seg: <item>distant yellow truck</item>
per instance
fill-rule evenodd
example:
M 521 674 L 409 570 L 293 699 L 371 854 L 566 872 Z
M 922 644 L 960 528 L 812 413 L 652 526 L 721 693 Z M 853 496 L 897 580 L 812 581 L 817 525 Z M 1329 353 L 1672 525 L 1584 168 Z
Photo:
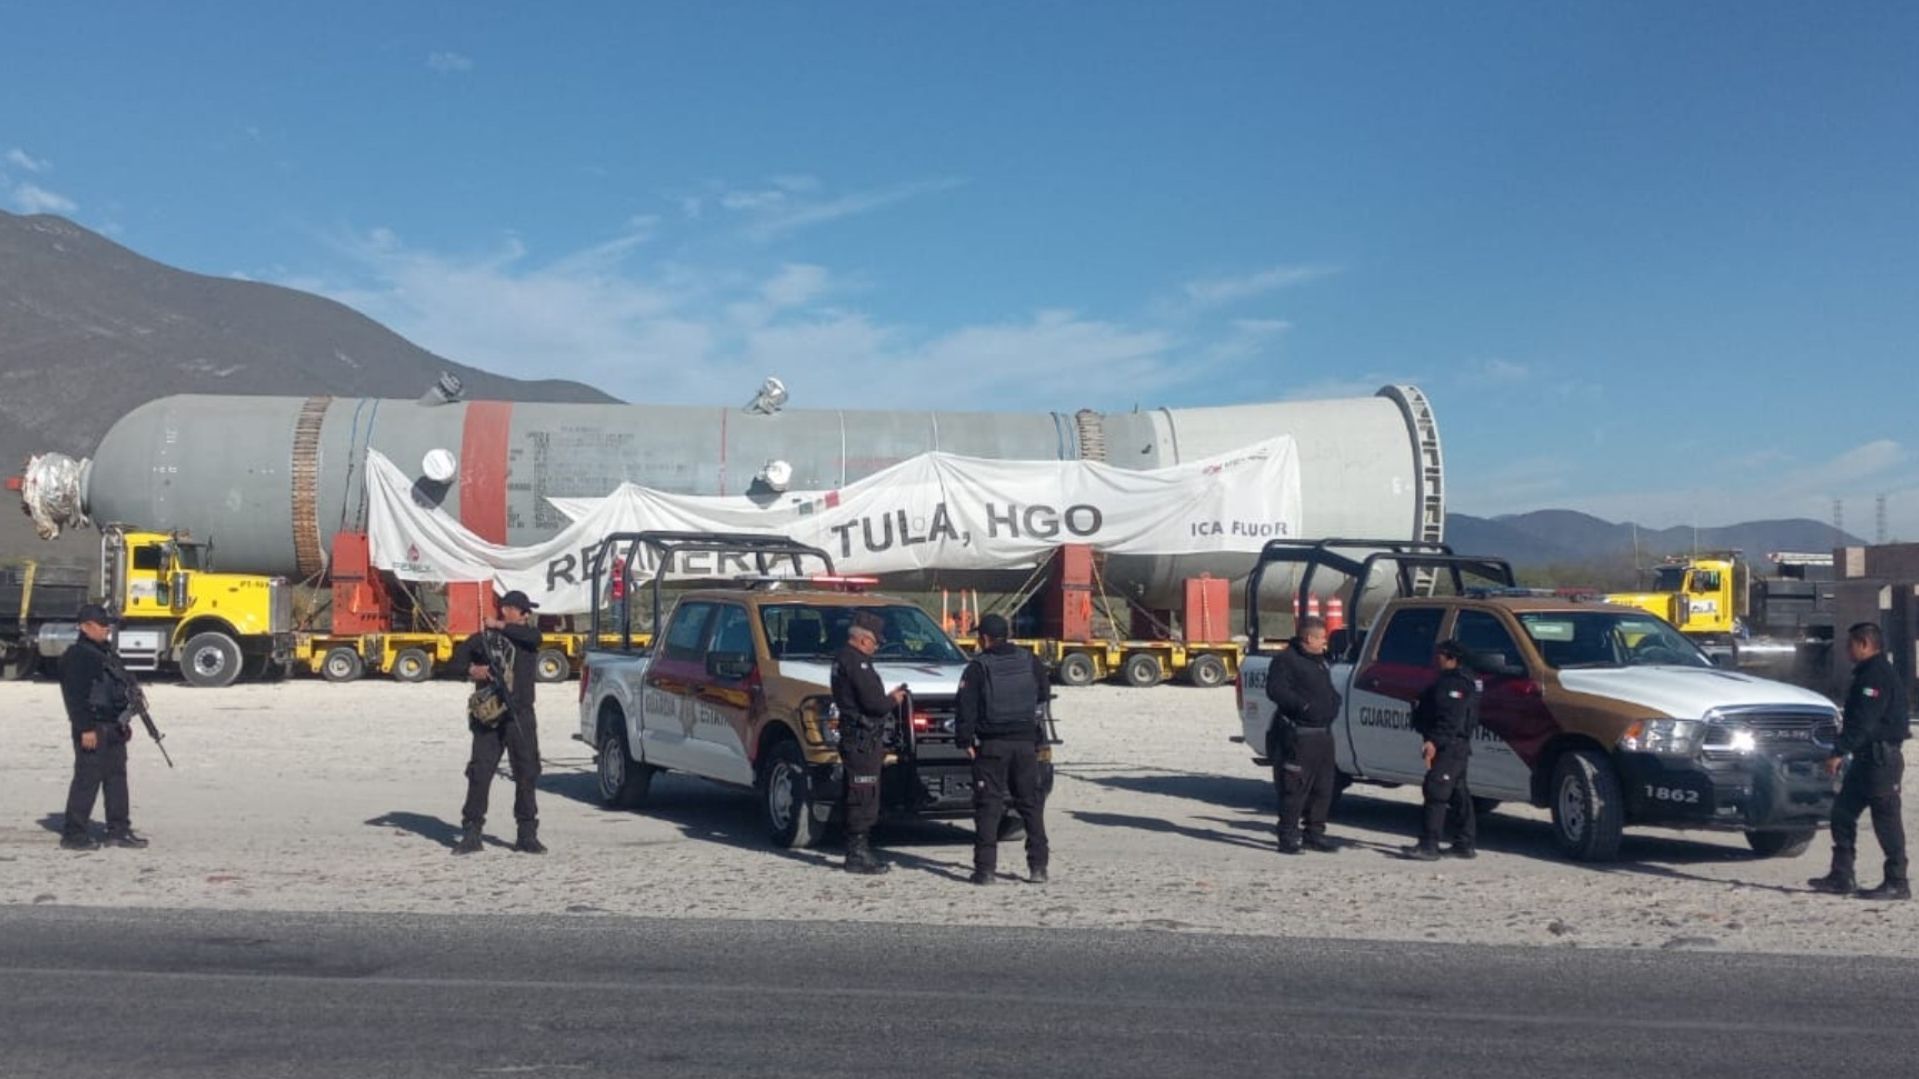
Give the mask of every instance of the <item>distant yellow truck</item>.
M 1746 617 L 1749 575 L 1747 564 L 1736 552 L 1705 557 L 1676 557 L 1657 567 L 1651 591 L 1604 595 L 1604 602 L 1638 608 L 1660 616 L 1690 638 L 1709 655 L 1736 655 L 1737 643 Z

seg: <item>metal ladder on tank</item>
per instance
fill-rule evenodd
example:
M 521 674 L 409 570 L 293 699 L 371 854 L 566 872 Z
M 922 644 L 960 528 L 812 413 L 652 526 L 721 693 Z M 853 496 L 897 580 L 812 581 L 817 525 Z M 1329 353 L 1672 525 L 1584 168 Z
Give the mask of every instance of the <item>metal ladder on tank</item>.
M 1413 427 L 1421 485 L 1418 510 L 1417 537 L 1420 541 L 1437 543 L 1443 540 L 1445 516 L 1443 481 L 1443 454 L 1435 418 L 1429 400 L 1414 386 L 1394 387 Z M 1414 595 L 1431 596 L 1436 589 L 1438 576 L 1434 567 L 1415 568 L 1412 582 Z

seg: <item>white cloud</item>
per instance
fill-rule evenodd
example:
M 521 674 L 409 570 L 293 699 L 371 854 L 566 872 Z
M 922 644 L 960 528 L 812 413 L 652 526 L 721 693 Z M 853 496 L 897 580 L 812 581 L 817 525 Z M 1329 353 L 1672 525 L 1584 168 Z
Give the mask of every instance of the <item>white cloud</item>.
M 475 64 L 472 58 L 454 51 L 433 51 L 428 54 L 425 65 L 432 71 L 443 74 L 460 73 L 472 70 Z
M 22 214 L 36 214 L 47 213 L 71 216 L 78 210 L 77 205 L 72 199 L 29 182 L 22 181 L 13 185 L 10 193 L 11 201 Z
M 40 173 L 46 171 L 50 168 L 50 163 L 43 159 L 36 159 L 17 147 L 8 150 L 4 159 L 9 165 L 29 173 Z
M 768 187 L 756 189 L 728 189 L 718 192 L 715 202 L 743 219 L 742 234 L 756 241 L 770 241 L 805 228 L 878 210 L 917 197 L 961 187 L 963 181 L 951 178 L 920 181 L 833 196 L 820 193 L 818 181 L 810 177 L 776 177 Z M 687 216 L 699 216 L 696 207 Z
M 1245 275 L 1188 281 L 1181 286 L 1181 294 L 1188 305 L 1200 309 L 1225 306 L 1258 296 L 1326 277 L 1338 272 L 1336 268 L 1310 265 L 1281 265 Z
M 1526 364 L 1495 357 L 1479 361 L 1472 369 L 1473 380 L 1484 384 L 1509 385 L 1525 381 L 1531 377 L 1531 368 Z
M 329 275 L 262 273 L 266 279 L 324 294 L 366 313 L 423 346 L 454 360 L 521 378 L 577 378 L 629 400 L 709 404 L 748 394 L 769 373 L 786 380 L 799 407 L 1032 409 L 1131 406 L 1139 400 L 1207 379 L 1215 363 L 1274 345 L 1288 325 L 1277 319 L 1245 319 L 1212 328 L 1209 333 L 1093 317 L 1071 310 L 1045 309 L 955 328 L 931 329 L 894 322 L 846 305 L 850 288 L 826 266 L 802 262 L 776 263 L 749 270 L 655 260 L 644 243 L 655 223 L 648 219 L 602 243 L 542 260 L 510 234 L 483 251 L 455 255 L 416 247 L 389 228 L 376 228 L 334 242 L 344 268 Z

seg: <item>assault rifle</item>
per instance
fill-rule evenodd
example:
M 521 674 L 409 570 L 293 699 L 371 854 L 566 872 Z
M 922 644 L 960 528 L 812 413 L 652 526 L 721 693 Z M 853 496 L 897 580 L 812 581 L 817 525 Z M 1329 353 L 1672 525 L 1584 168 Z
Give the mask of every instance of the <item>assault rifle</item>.
M 162 754 L 169 768 L 175 767 L 164 745 L 164 737 L 151 715 L 143 688 L 126 668 L 117 654 L 108 649 L 106 668 L 108 672 L 120 685 L 127 697 L 127 707 L 118 720 L 124 726 L 130 726 L 128 716 L 137 716 L 141 721 L 148 735 Z
M 469 703 L 469 713 L 484 726 L 493 727 L 511 716 L 510 657 L 508 653 L 512 645 L 497 630 L 487 629 L 482 632 L 482 649 L 488 672 L 488 680 L 473 691 Z

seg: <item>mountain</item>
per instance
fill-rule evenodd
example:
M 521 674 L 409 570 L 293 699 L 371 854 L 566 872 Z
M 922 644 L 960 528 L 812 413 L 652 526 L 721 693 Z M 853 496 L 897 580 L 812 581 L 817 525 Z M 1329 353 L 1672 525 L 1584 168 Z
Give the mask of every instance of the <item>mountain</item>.
M 563 380 L 519 381 L 440 358 L 338 302 L 279 286 L 191 273 L 158 263 L 58 216 L 0 214 L 0 475 L 16 474 L 29 454 L 52 451 L 89 455 L 112 422 L 142 403 L 171 394 L 198 393 L 417 398 L 445 371 L 458 376 L 470 397 L 545 402 L 610 402 L 616 399 L 586 385 Z M 32 535 L 23 516 L 0 512 L 0 555 L 89 560 L 93 541 L 49 548 Z
M 1520 567 L 1575 563 L 1621 561 L 1630 566 L 1636 551 L 1642 563 L 1664 555 L 1713 550 L 1737 549 L 1756 560 L 1773 551 L 1828 551 L 1838 546 L 1862 545 L 1865 541 L 1824 523 L 1808 519 L 1766 520 L 1699 529 L 1683 526 L 1664 529 L 1635 528 L 1631 523 L 1612 523 L 1587 514 L 1566 510 L 1541 510 L 1528 513 L 1485 518 L 1455 513 L 1447 514 L 1446 539 L 1457 551 L 1503 555 Z

